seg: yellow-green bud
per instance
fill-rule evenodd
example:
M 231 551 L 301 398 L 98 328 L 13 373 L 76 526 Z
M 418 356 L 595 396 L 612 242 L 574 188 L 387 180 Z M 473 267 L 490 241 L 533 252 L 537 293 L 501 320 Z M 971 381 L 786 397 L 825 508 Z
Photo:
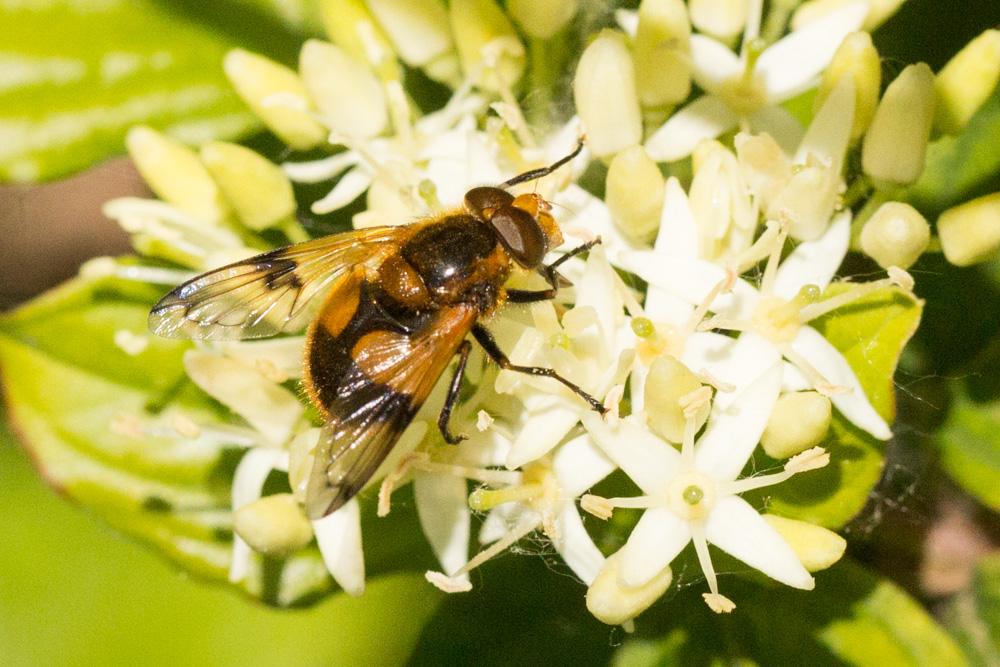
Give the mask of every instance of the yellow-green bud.
M 536 39 L 548 39 L 564 28 L 575 15 L 579 7 L 579 0 L 507 0 L 507 11 L 521 27 L 524 32 L 529 36 Z
M 493 90 L 512 87 L 520 80 L 526 65 L 525 50 L 508 18 L 493 0 L 451 0 L 449 12 L 449 19 L 463 70 L 467 76 L 475 76 L 480 86 Z
M 312 527 L 295 498 L 289 493 L 264 497 L 237 509 L 233 516 L 233 529 L 255 551 L 269 556 L 282 557 L 290 555 L 306 546 L 313 537 Z
M 958 134 L 995 89 L 1000 81 L 1000 29 L 988 29 L 970 42 L 941 69 L 935 79 L 937 99 L 935 125 L 939 131 L 948 134 Z
M 401 71 L 392 48 L 387 38 L 370 13 L 363 0 L 319 0 L 320 17 L 324 28 L 332 41 L 357 60 L 373 65 L 385 80 L 398 80 L 401 76 Z
M 934 116 L 934 77 L 930 68 L 923 62 L 905 68 L 889 86 L 877 108 L 863 144 L 862 165 L 865 172 L 879 185 L 909 185 L 918 179 L 924 168 L 927 145 Z
M 579 62 L 573 83 L 575 104 L 587 135 L 589 149 L 598 157 L 609 156 L 639 143 L 642 137 L 642 125 L 639 101 L 637 96 L 633 63 L 623 35 L 613 30 L 603 30 L 585 50 Z
M 137 168 L 150 188 L 164 201 L 173 205 L 200 221 L 213 224 L 221 222 L 228 213 L 228 208 L 217 185 L 192 149 L 148 127 L 140 126 L 129 129 L 125 141 L 126 147 Z
M 641 106 L 649 108 L 659 108 L 678 104 L 688 97 L 691 87 L 690 23 L 685 5 L 681 0 L 643 0 L 638 11 L 638 26 L 632 52 L 634 61 L 637 90 Z
M 930 229 L 927 221 L 918 211 L 908 204 L 897 202 L 887 202 L 881 206 L 865 224 L 860 235 L 861 249 L 884 268 L 895 266 L 905 269 L 914 264 L 927 248 L 930 238 Z
M 872 42 L 870 34 L 864 32 L 856 32 L 845 37 L 824 73 L 814 103 L 814 111 L 818 111 L 839 82 L 845 77 L 852 77 L 855 94 L 854 119 L 851 134 L 852 140 L 858 140 L 869 126 L 874 115 L 878 100 L 881 83 L 881 66 L 879 55 Z
M 349 56 L 345 51 L 330 43 L 313 39 L 307 41 L 300 53 L 300 74 L 310 96 L 331 129 L 352 137 L 371 138 L 384 130 L 388 121 L 387 105 L 382 85 L 372 71 L 363 63 Z
M 1000 192 L 984 196 L 949 209 L 940 215 L 937 224 L 937 231 L 946 260 L 957 266 L 968 266 L 991 259 L 1000 247 Z
M 606 202 L 613 220 L 626 235 L 636 240 L 647 241 L 654 237 L 659 225 L 665 193 L 665 180 L 655 162 L 649 157 L 641 146 L 633 146 L 618 153 L 611 162 L 606 179 Z
M 764 520 L 777 531 L 794 552 L 804 567 L 811 573 L 828 568 L 840 560 L 846 550 L 846 540 L 836 533 L 820 526 L 805 522 L 763 513 Z
M 691 22 L 699 31 L 725 42 L 732 42 L 743 30 L 747 23 L 748 5 L 747 0 L 689 0 L 689 7 Z
M 697 376 L 673 356 L 665 355 L 654 360 L 649 369 L 644 388 L 644 394 L 647 423 L 652 430 L 664 439 L 673 442 L 682 442 L 687 419 L 680 399 L 703 387 Z M 696 415 L 698 428 L 704 423 L 710 410 L 710 404 L 707 400 Z
M 243 223 L 249 228 L 258 231 L 289 219 L 294 213 L 296 204 L 290 182 L 279 167 L 252 150 L 236 144 L 221 142 L 212 142 L 201 146 L 201 159 Z
M 422 67 L 453 49 L 447 11 L 441 0 L 367 0 L 367 6 L 391 41 L 400 58 L 410 67 Z
M 634 618 L 644 611 L 662 596 L 672 581 L 672 569 L 668 566 L 646 583 L 637 587 L 629 587 L 621 583 L 619 576 L 619 558 L 613 554 L 606 562 L 588 589 L 586 597 L 587 609 L 599 620 L 610 625 L 622 624 Z
M 310 102 L 305 86 L 294 71 L 263 56 L 240 49 L 234 49 L 227 53 L 224 60 L 225 73 L 239 95 L 262 121 L 289 146 L 302 150 L 315 147 L 327 139 L 327 131 L 308 112 Z
M 761 443 L 766 453 L 773 458 L 778 459 L 788 458 L 817 445 L 824 440 L 829 429 L 832 417 L 831 400 L 814 391 L 805 391 L 782 394 L 779 398 L 769 419 L 762 437 Z
M 793 17 L 791 24 L 792 30 L 797 30 L 814 21 L 823 18 L 831 12 L 853 3 L 858 0 L 810 0 L 799 7 Z M 868 0 L 868 12 L 861 27 L 865 31 L 872 31 L 886 21 L 895 13 L 905 0 Z

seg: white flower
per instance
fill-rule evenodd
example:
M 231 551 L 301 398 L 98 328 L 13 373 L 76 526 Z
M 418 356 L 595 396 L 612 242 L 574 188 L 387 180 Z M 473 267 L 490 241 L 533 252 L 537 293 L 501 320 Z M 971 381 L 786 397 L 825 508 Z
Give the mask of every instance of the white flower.
M 697 99 L 676 113 L 646 141 L 645 146 L 650 156 L 659 161 L 673 161 L 689 156 L 701 140 L 714 138 L 742 123 L 745 129 L 769 132 L 789 154 L 799 142 L 802 128 L 779 104 L 815 86 L 821 73 L 846 35 L 860 27 L 868 11 L 867 2 L 856 2 L 839 9 L 789 34 L 763 50 L 759 48 L 756 31 L 760 22 L 758 17 L 747 26 L 740 56 L 719 42 L 703 35 L 692 35 L 690 43 L 694 79 L 707 94 Z
M 621 550 L 615 555 L 619 585 L 632 589 L 642 586 L 661 573 L 689 542 L 693 543 L 711 592 L 703 596 L 715 612 L 730 612 L 735 605 L 719 593 L 717 579 L 708 551 L 709 542 L 774 579 L 797 588 L 811 590 L 815 583 L 792 549 L 738 493 L 778 483 L 795 474 L 825 465 L 829 457 L 819 447 L 790 460 L 781 473 L 736 479 L 756 447 L 778 395 L 781 384 L 780 364 L 775 363 L 727 404 L 716 403 L 704 434 L 695 445 L 696 420 L 690 416 L 680 453 L 648 431 L 637 414 L 612 425 L 597 416 L 584 416 L 584 424 L 597 444 L 647 494 L 641 497 L 604 499 L 591 496 L 585 499 L 586 507 L 607 518 L 614 507 L 642 508 L 646 510 Z
M 834 405 L 852 422 L 877 438 L 888 439 L 891 435 L 888 425 L 869 402 L 854 372 L 842 354 L 808 323 L 871 292 L 893 285 L 911 289 L 913 280 L 901 269 L 890 269 L 890 278 L 854 285 L 849 290 L 828 299 L 820 299 L 822 292 L 829 284 L 847 251 L 850 235 L 850 212 L 846 211 L 837 215 L 828 229 L 820 238 L 800 244 L 778 265 L 787 232 L 771 222 L 772 235 L 764 234 L 758 242 L 771 250 L 759 289 L 740 279 L 732 283 L 732 291 L 715 296 L 719 283 L 727 279 L 727 270 L 702 260 L 674 258 L 669 262 L 654 250 L 621 253 L 618 264 L 675 297 L 690 304 L 702 304 L 709 297 L 715 316 L 702 324 L 700 328 L 720 328 L 756 334 L 746 342 L 754 346 L 756 356 L 781 354 L 792 363 L 784 366 L 785 388 L 791 390 L 813 388 L 829 396 Z M 712 372 L 722 381 L 733 382 L 731 378 Z
M 458 569 L 451 569 L 449 573 L 427 572 L 427 579 L 447 593 L 470 590 L 467 573 L 505 550 L 530 533 L 541 528 L 565 562 L 581 580 L 590 585 L 604 563 L 604 558 L 585 529 L 575 502 L 585 491 L 615 470 L 615 465 L 595 447 L 586 435 L 575 437 L 564 444 L 550 457 L 546 456 L 525 465 L 517 482 L 496 489 L 482 488 L 473 493 L 468 502 L 474 509 L 491 511 L 483 525 L 480 542 L 491 544 Z M 485 477 L 492 471 L 484 470 L 481 474 Z

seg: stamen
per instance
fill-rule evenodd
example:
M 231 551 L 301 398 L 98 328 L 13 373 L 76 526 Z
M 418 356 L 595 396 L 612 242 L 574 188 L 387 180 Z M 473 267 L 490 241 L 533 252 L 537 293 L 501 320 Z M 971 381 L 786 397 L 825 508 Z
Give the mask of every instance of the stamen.
M 413 147 L 413 129 L 410 121 L 411 111 L 404 89 L 399 81 L 393 80 L 385 84 L 389 112 L 397 137 L 402 145 L 404 154 L 410 155 Z
M 753 63 L 752 67 L 766 46 L 765 41 L 759 38 L 763 12 L 763 0 L 748 0 L 748 11 L 746 25 L 744 31 L 742 49 L 747 58 L 748 63 Z
M 359 157 L 355 152 L 348 150 L 324 159 L 305 162 L 286 162 L 281 165 L 283 171 L 290 180 L 300 183 L 315 183 L 333 179 L 351 167 L 359 164 Z
M 787 345 L 782 348 L 783 355 L 797 367 L 807 378 L 815 389 L 821 394 L 828 397 L 841 393 L 851 391 L 847 387 L 833 384 L 827 379 L 804 357 L 793 350 Z
M 426 454 L 422 452 L 412 452 L 402 458 L 393 470 L 388 473 L 379 488 L 377 510 L 377 517 L 386 517 L 391 511 L 391 495 L 413 468 L 418 461 L 426 458 Z
M 719 594 L 717 578 L 711 559 L 705 534 L 705 529 L 703 521 L 691 521 L 689 524 L 692 534 L 692 540 L 694 544 L 699 564 L 705 576 L 712 595 L 721 597 Z M 706 600 L 711 608 L 712 604 L 706 596 Z
M 493 544 L 481 551 L 457 572 L 453 576 L 469 572 L 504 551 L 537 528 L 541 522 L 537 515 L 529 515 L 522 516 L 514 528 Z
M 179 414 L 174 414 L 171 420 L 171 427 L 180 435 L 192 439 L 198 438 L 201 434 L 201 429 L 199 425 L 185 415 Z
M 478 431 L 483 432 L 487 431 L 494 423 L 495 419 L 484 410 L 479 410 L 477 416 L 476 427 Z
M 512 129 L 523 147 L 532 148 L 536 147 L 537 143 L 527 123 L 517 99 L 512 90 L 509 82 L 504 79 L 502 70 L 499 66 L 502 54 L 507 47 L 503 40 L 495 40 L 483 47 L 484 62 L 494 73 L 502 101 L 508 106 L 507 112 L 504 116 L 504 120 Z
M 612 518 L 613 514 L 614 506 L 610 499 L 591 494 L 585 494 L 580 499 L 580 508 L 599 519 L 606 521 Z
M 686 418 L 682 444 L 681 457 L 682 464 L 688 469 L 692 468 L 694 459 L 695 435 L 698 427 L 696 415 L 689 415 L 685 413 Z
M 766 229 L 754 243 L 748 248 L 736 255 L 731 261 L 732 272 L 738 275 L 742 274 L 765 258 L 772 252 L 773 245 L 778 239 L 780 231 L 780 224 L 770 220 L 766 222 Z
M 702 370 L 696 374 L 698 378 L 702 383 L 713 387 L 718 391 L 727 393 L 731 393 L 735 391 L 737 387 L 733 384 L 725 382 L 716 377 L 706 370 Z
M 472 587 L 471 583 L 467 578 L 457 577 L 449 577 L 441 572 L 429 570 L 425 572 L 425 579 L 444 593 L 458 593 L 471 591 Z
M 808 322 L 860 299 L 879 290 L 895 285 L 899 285 L 892 277 L 881 280 L 863 283 L 854 283 L 852 287 L 846 291 L 835 296 L 810 305 L 801 309 L 799 316 L 803 323 Z M 905 279 L 899 278 L 905 283 Z
M 712 395 L 712 388 L 707 386 L 703 386 L 680 397 L 678 402 L 686 418 L 691 419 L 695 419 L 700 411 L 711 401 Z
M 511 486 L 520 484 L 522 477 L 520 472 L 479 468 L 454 464 L 443 463 L 427 460 L 420 460 L 413 465 L 418 469 L 428 472 L 452 475 L 496 486 Z
M 763 297 L 771 297 L 773 290 L 773 284 L 776 278 L 777 271 L 788 232 L 788 225 L 781 222 L 777 237 L 774 241 L 770 253 L 768 257 L 760 287 L 760 292 Z
M 740 494 L 752 490 L 767 487 L 781 483 L 800 473 L 825 467 L 830 461 L 830 454 L 823 447 L 814 447 L 793 457 L 787 461 L 782 472 L 745 478 L 725 483 L 720 483 L 718 489 L 720 493 L 729 494 Z
M 720 594 L 704 593 L 702 596 L 706 603 L 713 612 L 718 613 L 731 613 L 736 607 L 735 603 L 731 600 Z
M 80 275 L 89 278 L 96 278 L 110 276 L 114 276 L 121 279 L 160 285 L 175 285 L 183 283 L 197 275 L 193 272 L 155 267 L 121 265 L 111 257 L 98 257 L 84 263 L 80 269 Z
M 619 418 L 620 403 L 624 395 L 625 388 L 624 384 L 616 384 L 608 391 L 603 402 L 603 405 L 606 411 L 605 416 L 605 421 L 612 423 L 616 423 Z
M 713 302 L 721 293 L 730 291 L 735 283 L 736 277 L 735 273 L 727 270 L 727 274 L 725 278 L 716 283 L 702 301 L 692 313 L 688 321 L 682 330 L 685 338 L 689 335 L 699 330 L 700 326 L 705 318 L 710 309 Z

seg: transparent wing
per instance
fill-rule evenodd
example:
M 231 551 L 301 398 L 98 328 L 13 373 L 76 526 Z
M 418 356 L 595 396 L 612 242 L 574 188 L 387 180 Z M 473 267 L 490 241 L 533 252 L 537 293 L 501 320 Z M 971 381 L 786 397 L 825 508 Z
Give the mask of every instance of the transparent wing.
M 148 323 L 152 332 L 163 337 L 214 340 L 233 340 L 271 336 L 283 331 L 298 331 L 308 323 L 312 310 L 307 308 L 317 295 L 324 293 L 339 276 L 355 266 L 362 264 L 377 266 L 390 254 L 396 251 L 411 231 L 408 226 L 377 227 L 332 235 L 268 252 L 203 274 L 177 287 L 157 303 L 150 312 Z

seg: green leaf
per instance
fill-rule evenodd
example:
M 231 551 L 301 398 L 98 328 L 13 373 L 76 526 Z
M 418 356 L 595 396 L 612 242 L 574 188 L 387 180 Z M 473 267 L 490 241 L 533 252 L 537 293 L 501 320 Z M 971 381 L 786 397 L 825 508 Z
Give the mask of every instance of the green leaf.
M 4 548 L 0 553 L 0 650 L 5 665 L 116 665 L 233 667 L 251 665 L 399 665 L 411 651 L 423 626 L 444 597 L 428 586 L 422 575 L 405 574 L 382 577 L 370 583 L 362 599 L 337 594 L 312 608 L 293 612 L 252 603 L 224 588 L 182 576 L 150 550 L 123 538 L 90 513 L 71 506 L 45 488 L 4 424 L 5 414 L 0 404 L 0 487 L 5 495 L 0 507 L 0 522 L 4 527 Z M 385 625 L 392 618 L 391 632 L 371 632 Z
M 222 56 L 235 43 L 219 31 L 193 21 L 167 4 L 153 0 L 77 0 L 73 2 L 5 3 L 0 7 L 4 38 L 0 53 L 0 67 L 6 73 L 0 87 L 0 181 L 39 181 L 63 175 L 123 151 L 122 139 L 128 127 L 144 122 L 189 142 L 240 137 L 257 124 L 227 83 L 221 67 Z
M 639 619 L 637 637 L 626 642 L 616 655 L 615 667 L 633 667 L 675 664 L 706 664 L 717 661 L 723 664 L 785 664 L 882 666 L 965 665 L 960 648 L 916 601 L 891 582 L 876 577 L 852 562 L 843 562 L 817 576 L 817 589 L 810 592 L 781 587 L 773 588 L 726 577 L 720 584 L 738 606 L 731 616 L 712 614 L 698 597 L 703 587 L 695 586 L 682 590 L 667 604 L 660 605 Z
M 202 437 L 184 438 L 168 426 L 176 414 L 200 423 L 224 423 L 235 419 L 187 380 L 180 358 L 191 343 L 148 337 L 146 349 L 132 357 L 113 342 L 119 331 L 145 336 L 148 310 L 160 293 L 149 286 L 110 279 L 91 280 L 75 279 L 0 321 L 0 362 L 10 416 L 47 481 L 73 499 L 89 507 L 114 526 L 148 542 L 184 568 L 203 577 L 226 581 L 231 549 L 230 481 L 243 450 Z M 309 548 L 284 561 L 257 561 L 257 571 L 241 585 L 249 593 L 277 605 L 305 604 L 334 588 L 315 548 Z M 412 512 L 400 511 L 381 521 L 372 517 L 364 529 L 374 536 L 366 552 L 369 571 L 427 567 L 433 561 L 417 530 Z M 162 434 L 130 436 L 119 424 L 136 418 L 160 420 Z M 393 539 L 377 538 L 385 530 Z
M 961 134 L 956 136 L 944 136 L 929 145 L 925 170 L 919 180 L 904 193 L 903 197 L 930 218 L 951 207 L 980 195 L 996 190 L 1000 185 L 1000 151 L 996 151 L 996 140 L 1000 133 L 1000 85 L 991 96 L 975 114 Z
M 950 476 L 978 500 L 995 511 L 1000 511 L 1000 402 L 994 402 L 987 405 L 978 405 L 962 395 L 952 407 L 948 418 L 938 438 L 941 454 L 941 464 Z
M 997 642 L 1000 637 L 1000 554 L 993 554 L 982 559 L 976 568 L 970 586 L 953 598 L 943 615 L 943 621 L 968 657 L 971 664 L 986 666 L 1000 664 L 1000 647 Z
M 921 317 L 923 305 L 894 287 L 871 294 L 812 323 L 844 355 L 859 379 L 870 401 L 882 417 L 892 424 L 895 413 L 895 391 L 893 375 L 904 347 L 915 332 Z M 824 445 L 831 452 L 831 463 L 823 469 L 798 476 L 775 487 L 770 499 L 769 511 L 836 529 L 844 525 L 863 508 L 882 471 L 884 444 L 855 426 L 839 413 L 835 412 L 830 434 Z M 834 284 L 827 291 L 828 297 L 850 289 L 846 284 Z

